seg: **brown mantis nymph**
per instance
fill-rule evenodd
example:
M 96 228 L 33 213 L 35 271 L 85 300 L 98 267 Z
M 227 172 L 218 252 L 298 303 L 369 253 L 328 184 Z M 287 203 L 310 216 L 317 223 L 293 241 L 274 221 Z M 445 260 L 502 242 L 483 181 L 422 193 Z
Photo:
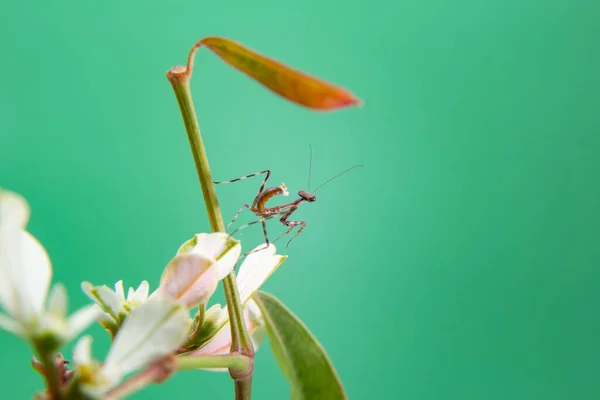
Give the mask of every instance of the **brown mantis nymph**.
M 298 193 L 299 198 L 286 204 L 268 207 L 267 202 L 274 197 L 279 195 L 286 196 L 290 195 L 284 182 L 281 186 L 270 187 L 265 189 L 266 184 L 270 176 L 271 170 L 265 170 L 227 181 L 214 182 L 214 184 L 223 184 L 236 182 L 259 175 L 264 174 L 266 175 L 251 205 L 245 204 L 242 206 L 226 227 L 226 229 L 233 224 L 243 210 L 247 208 L 260 219 L 241 226 L 232 232 L 231 236 L 243 229 L 260 222 L 262 224 L 266 246 L 270 244 L 267 232 L 266 224 L 266 220 L 276 217 L 280 217 L 280 222 L 288 228 L 285 232 L 280 235 L 273 243 L 282 237 L 291 233 L 296 226 L 300 227 L 287 243 L 286 248 L 306 227 L 306 221 L 294 221 L 289 219 L 302 203 L 307 202 L 312 203 L 316 201 L 315 193 L 326 184 L 355 168 L 363 165 L 355 165 L 329 179 L 320 185 L 311 193 L 310 190 L 310 172 L 312 164 L 312 148 L 311 151 L 309 169 L 308 190 L 300 190 Z

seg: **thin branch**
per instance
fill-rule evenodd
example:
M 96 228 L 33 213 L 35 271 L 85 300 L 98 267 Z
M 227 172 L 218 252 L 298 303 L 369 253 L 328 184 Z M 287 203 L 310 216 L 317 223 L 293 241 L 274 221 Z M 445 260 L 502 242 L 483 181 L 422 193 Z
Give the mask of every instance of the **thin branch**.
M 201 41 L 195 44 L 189 54 L 187 67 L 173 67 L 167 74 L 167 78 L 172 86 L 179 105 L 202 190 L 209 220 L 213 232 L 226 232 L 219 206 L 207 156 L 194 107 L 190 86 L 190 81 L 195 53 L 202 44 Z M 255 353 L 252 342 L 245 326 L 242 307 L 236 280 L 235 272 L 232 271 L 228 276 L 223 279 L 223 283 L 230 323 L 232 340 L 231 353 L 238 353 L 253 358 Z M 238 376 L 236 370 L 230 368 L 230 374 L 234 380 L 242 379 L 251 380 L 251 371 L 249 376 Z M 236 396 L 240 395 L 238 391 L 238 385 L 236 384 Z M 250 386 L 246 385 L 244 390 L 249 390 Z M 250 399 L 249 392 L 245 398 Z

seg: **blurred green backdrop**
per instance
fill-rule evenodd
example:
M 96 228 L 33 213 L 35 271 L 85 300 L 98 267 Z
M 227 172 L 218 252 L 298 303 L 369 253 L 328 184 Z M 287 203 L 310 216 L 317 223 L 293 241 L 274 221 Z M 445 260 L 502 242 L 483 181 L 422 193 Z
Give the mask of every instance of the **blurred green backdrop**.
M 195 100 L 215 179 L 229 179 L 266 168 L 272 169 L 274 183 L 285 181 L 293 191 L 306 188 L 309 143 L 314 146 L 313 183 L 318 183 L 355 163 L 367 165 L 321 190 L 318 203 L 303 206 L 298 214 L 309 222 L 306 230 L 287 251 L 290 258 L 265 286 L 300 316 L 327 348 L 352 399 L 598 399 L 600 395 L 600 330 L 599 155 L 600 57 L 598 50 L 600 7 L 598 1 L 527 1 L 355 0 L 351 2 L 317 1 L 118 1 L 88 2 L 59 0 L 51 2 L 4 2 L 0 9 L 0 185 L 26 195 L 33 208 L 30 229 L 47 248 L 53 261 L 55 280 L 67 284 L 73 308 L 87 302 L 78 285 L 83 280 L 111 284 L 122 278 L 128 286 L 147 278 L 154 289 L 165 264 L 183 241 L 209 227 L 177 104 L 164 74 L 171 66 L 184 63 L 190 46 L 203 36 L 224 35 L 287 63 L 351 89 L 366 101 L 366 107 L 327 114 L 311 112 L 283 101 L 224 64 L 206 49 L 199 52 L 193 83 Z M 4 397 L 28 399 L 43 384 L 27 365 L 30 352 L 23 342 L 1 332 L 0 383 Z M 227 374 L 187 372 L 135 396 L 141 399 L 179 398 L 201 389 L 203 399 L 231 399 L 233 390 Z M 288 387 L 267 347 L 258 353 L 254 390 L 256 399 L 287 399 Z M 259 180 L 218 188 L 225 220 L 254 196 Z M 95 356 L 102 359 L 109 342 L 96 326 Z M 240 235 L 247 248 L 260 243 L 260 228 Z M 272 235 L 282 228 L 271 223 Z

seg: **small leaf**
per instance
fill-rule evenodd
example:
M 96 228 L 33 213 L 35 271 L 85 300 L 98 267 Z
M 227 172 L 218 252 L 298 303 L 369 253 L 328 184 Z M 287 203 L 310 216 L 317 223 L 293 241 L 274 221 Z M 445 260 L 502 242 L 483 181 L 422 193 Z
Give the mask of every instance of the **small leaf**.
M 275 297 L 260 290 L 254 297 L 263 314 L 273 350 L 284 374 L 290 381 L 292 388 L 292 398 L 299 400 L 309 399 L 314 400 L 322 399 L 333 400 L 347 398 L 338 376 L 323 347 L 300 320 Z
M 355 106 L 361 103 L 359 99 L 347 90 L 293 69 L 281 63 L 260 54 L 228 39 L 216 37 L 209 37 L 202 40 L 197 44 L 206 46 L 230 65 L 244 73 L 281 96 L 293 102 L 306 107 L 319 110 L 332 110 L 348 106 Z

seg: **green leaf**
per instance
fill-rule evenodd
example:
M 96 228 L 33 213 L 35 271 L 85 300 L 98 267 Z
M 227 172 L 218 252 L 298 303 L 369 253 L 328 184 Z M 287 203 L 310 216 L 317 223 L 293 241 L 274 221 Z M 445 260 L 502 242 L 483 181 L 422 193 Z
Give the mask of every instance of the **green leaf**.
M 322 399 L 333 400 L 347 398 L 340 380 L 334 367 L 328 357 L 325 350 L 300 319 L 296 316 L 272 295 L 259 291 L 254 297 L 262 312 L 265 320 L 272 348 L 283 372 L 290 382 L 292 387 L 292 399 L 299 400 L 309 399 L 314 400 Z

